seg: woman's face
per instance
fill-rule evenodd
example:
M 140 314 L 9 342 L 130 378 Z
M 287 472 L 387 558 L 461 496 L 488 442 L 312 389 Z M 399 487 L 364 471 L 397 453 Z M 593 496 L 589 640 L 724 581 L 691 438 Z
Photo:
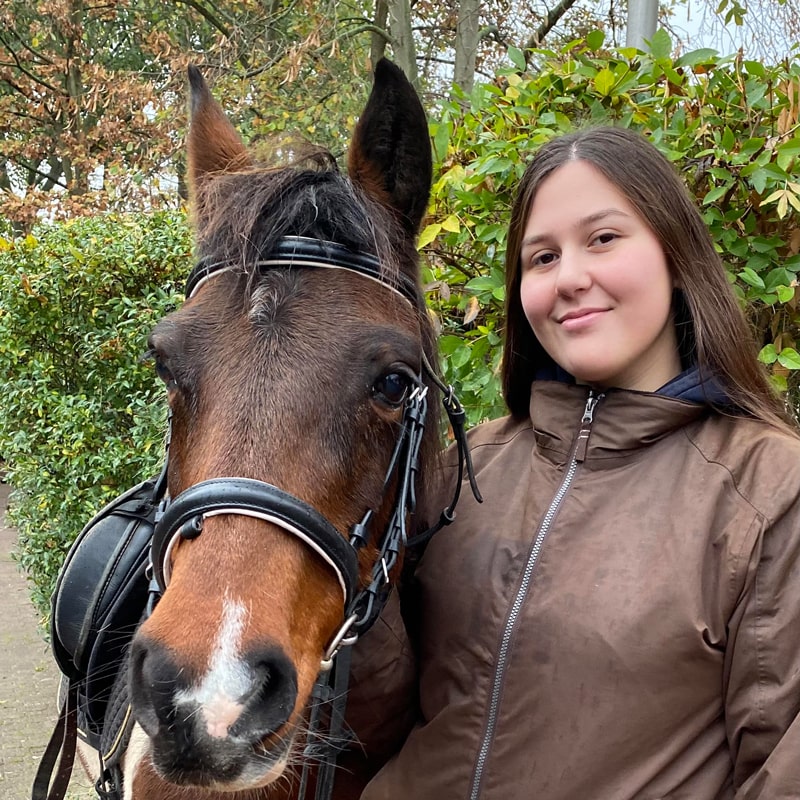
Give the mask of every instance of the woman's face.
M 660 242 L 622 193 L 592 165 L 584 161 L 572 161 L 557 169 L 541 183 L 529 213 L 521 250 L 521 304 L 536 337 L 550 356 L 579 382 L 599 386 L 654 391 L 681 372 L 675 329 L 671 316 L 673 283 Z

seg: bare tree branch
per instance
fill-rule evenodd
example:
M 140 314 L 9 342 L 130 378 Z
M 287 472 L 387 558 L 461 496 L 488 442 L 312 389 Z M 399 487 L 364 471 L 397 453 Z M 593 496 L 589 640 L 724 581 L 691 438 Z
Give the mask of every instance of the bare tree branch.
M 212 11 L 204 6 L 196 0 L 176 0 L 176 2 L 186 5 L 192 8 L 196 11 L 214 27 L 227 38 L 231 38 L 231 31 Z
M 46 88 L 51 92 L 58 95 L 63 95 L 64 91 L 53 86 L 28 70 L 23 64 L 5 37 L 0 32 L 0 42 L 3 43 L 14 60 L 15 66 L 19 70 L 34 82 Z
M 22 168 L 30 173 L 38 175 L 53 185 L 58 186 L 66 190 L 69 189 L 68 185 L 54 178 L 51 174 L 45 173 L 24 160 L 12 155 L 4 154 L 0 151 L 0 158 Z
M 575 4 L 578 0 L 561 0 L 553 9 L 551 9 L 547 14 L 538 27 L 524 45 L 523 49 L 526 54 L 526 63 L 528 58 L 527 51 L 539 47 L 547 35 L 560 20 Z
M 52 65 L 54 61 L 36 49 L 30 44 L 22 39 L 16 30 L 11 29 L 10 31 L 16 40 L 21 44 L 23 48 L 27 50 L 39 59 L 43 64 Z

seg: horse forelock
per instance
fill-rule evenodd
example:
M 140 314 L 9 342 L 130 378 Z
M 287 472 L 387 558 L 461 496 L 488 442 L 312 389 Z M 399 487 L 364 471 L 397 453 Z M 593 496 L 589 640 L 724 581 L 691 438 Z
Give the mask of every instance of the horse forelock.
M 254 277 L 253 265 L 268 255 L 278 239 L 284 236 L 305 236 L 334 242 L 354 250 L 376 255 L 387 278 L 402 270 L 414 279 L 416 267 L 416 252 L 408 237 L 403 235 L 394 216 L 338 171 L 334 162 L 330 160 L 312 169 L 306 167 L 258 168 L 217 174 L 204 181 L 198 191 L 195 223 L 198 256 L 216 261 L 227 261 Z

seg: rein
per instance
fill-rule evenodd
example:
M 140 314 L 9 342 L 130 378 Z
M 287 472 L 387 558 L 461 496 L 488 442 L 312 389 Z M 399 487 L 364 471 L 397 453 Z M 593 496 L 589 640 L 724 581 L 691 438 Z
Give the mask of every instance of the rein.
M 343 724 L 349 668 L 349 651 L 345 659 L 339 651 L 353 644 L 375 622 L 389 594 L 391 573 L 405 547 L 421 544 L 453 519 L 465 468 L 476 500 L 481 501 L 465 436 L 465 413 L 451 386 L 443 385 L 423 353 L 420 372 L 405 403 L 401 427 L 383 482 L 383 494 L 394 487 L 393 509 L 384 532 L 376 538 L 371 532 L 375 509 L 368 509 L 346 536 L 315 508 L 270 483 L 238 477 L 213 478 L 190 487 L 173 499 L 164 497 L 157 515 L 150 553 L 150 612 L 169 584 L 171 554 L 176 542 L 201 536 L 206 518 L 224 514 L 249 516 L 270 522 L 296 538 L 319 555 L 335 574 L 345 599 L 343 621 L 326 648 L 320 664 L 320 675 L 312 693 L 313 700 L 299 798 L 304 799 L 309 779 L 311 757 L 318 757 L 320 748 L 327 748 L 326 758 L 320 763 L 316 783 L 315 800 L 326 800 L 331 797 L 337 754 L 347 741 Z M 452 427 L 459 452 L 459 475 L 453 499 L 431 528 L 415 537 L 408 537 L 407 523 L 416 506 L 415 485 L 428 405 L 424 375 L 443 393 L 443 404 Z M 308 268 L 344 269 L 379 283 L 405 299 L 418 312 L 421 302 L 416 285 L 403 274 L 383 275 L 377 257 L 338 244 L 305 237 L 287 236 L 279 240 L 266 258 L 254 263 L 261 270 Z M 188 301 L 212 277 L 238 268 L 229 262 L 201 260 L 189 274 L 185 293 Z M 376 541 L 378 551 L 366 584 L 361 586 L 357 553 L 371 541 Z M 329 706 L 327 733 L 323 734 L 322 704 Z

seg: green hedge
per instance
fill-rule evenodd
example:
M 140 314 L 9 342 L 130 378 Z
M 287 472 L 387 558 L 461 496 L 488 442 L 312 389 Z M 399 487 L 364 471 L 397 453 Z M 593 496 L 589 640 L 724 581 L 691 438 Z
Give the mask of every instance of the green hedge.
M 66 549 L 87 520 L 113 496 L 154 472 L 162 455 L 165 414 L 163 391 L 153 377 L 152 366 L 142 362 L 148 331 L 163 314 L 178 303 L 190 256 L 190 243 L 184 215 L 163 213 L 150 216 L 87 219 L 42 228 L 37 234 L 15 242 L 0 238 L 0 374 L 4 375 L 0 409 L 0 452 L 14 490 L 11 518 L 21 530 L 17 557 L 32 581 L 34 602 L 43 613 Z

